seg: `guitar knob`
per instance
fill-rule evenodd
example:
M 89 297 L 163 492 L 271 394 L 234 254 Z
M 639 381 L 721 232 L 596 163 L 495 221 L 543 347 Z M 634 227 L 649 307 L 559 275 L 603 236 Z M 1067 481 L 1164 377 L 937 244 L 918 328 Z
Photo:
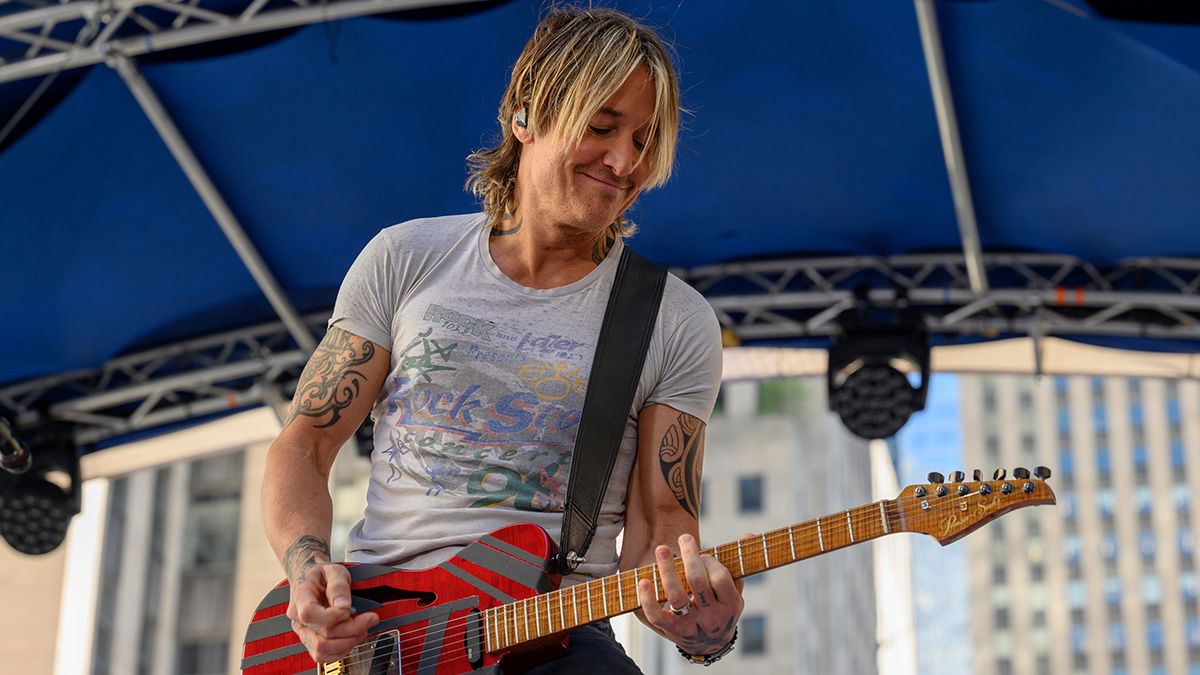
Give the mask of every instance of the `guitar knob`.
M 993 480 L 999 481 L 1005 479 L 1007 474 L 1006 470 L 1002 468 L 999 468 L 994 471 Z
M 1043 466 L 1039 466 L 1035 468 L 1034 475 L 1039 479 L 1045 481 L 1051 477 L 1051 470 L 1047 467 Z
M 1014 488 L 1013 484 L 1009 482 L 1002 483 L 1001 492 L 1006 495 L 1013 493 Z
M 1013 474 L 1015 478 L 1023 480 L 1030 478 L 1030 473 L 1028 469 L 1023 467 L 1018 467 L 1014 469 Z
M 990 495 L 993 491 L 993 489 L 989 483 L 983 483 L 980 487 L 979 491 L 982 496 Z
M 944 483 L 944 477 L 941 473 L 937 472 L 930 472 L 928 475 L 928 479 L 930 483 Z
M 951 477 L 951 481 L 956 483 L 965 481 L 965 475 L 963 471 L 959 470 L 952 472 Z
M 966 496 L 970 491 L 970 487 L 962 483 L 957 490 L 958 495 L 962 496 Z
M 976 482 L 980 482 L 982 479 L 982 471 L 979 469 L 975 469 L 973 472 L 973 480 Z
M 1031 482 L 1025 482 L 1022 488 L 1023 492 L 1029 494 L 1033 493 L 1035 490 L 1035 485 Z
M 939 485 L 936 491 L 937 497 L 946 497 L 949 493 L 949 489 L 944 485 Z

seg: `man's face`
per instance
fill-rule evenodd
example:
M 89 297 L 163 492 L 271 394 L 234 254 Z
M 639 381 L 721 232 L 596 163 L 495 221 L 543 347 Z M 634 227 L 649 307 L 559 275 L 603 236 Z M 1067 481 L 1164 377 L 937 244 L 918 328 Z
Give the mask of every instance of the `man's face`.
M 614 221 L 636 199 L 649 173 L 649 160 L 635 166 L 646 141 L 646 129 L 655 107 L 654 83 L 645 67 L 636 70 L 589 121 L 588 129 L 577 148 L 559 142 L 548 132 L 534 139 L 522 128 L 518 134 L 523 143 L 517 192 L 519 209 L 526 217 L 535 214 L 547 222 L 564 225 L 577 230 L 600 231 Z

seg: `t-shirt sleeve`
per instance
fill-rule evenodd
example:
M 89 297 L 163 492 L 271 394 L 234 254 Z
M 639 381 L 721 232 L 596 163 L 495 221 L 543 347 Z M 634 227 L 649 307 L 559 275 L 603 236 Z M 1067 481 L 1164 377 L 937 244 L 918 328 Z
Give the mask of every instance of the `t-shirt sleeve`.
M 646 401 L 667 405 L 707 423 L 717 397 L 722 371 L 722 349 L 720 327 L 714 312 L 707 305 L 687 316 L 667 339 L 663 376 Z
M 392 320 L 395 311 L 397 290 L 391 281 L 394 271 L 392 256 L 386 232 L 380 231 L 365 247 L 352 265 L 341 285 L 329 324 L 366 339 L 389 351 L 393 348 L 391 333 Z

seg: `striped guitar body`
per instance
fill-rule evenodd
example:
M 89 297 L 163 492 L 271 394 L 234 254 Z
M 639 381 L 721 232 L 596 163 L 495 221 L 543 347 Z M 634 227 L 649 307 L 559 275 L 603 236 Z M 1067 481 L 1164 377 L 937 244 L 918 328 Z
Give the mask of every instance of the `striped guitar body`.
M 247 632 L 242 669 L 248 675 L 281 675 L 306 672 L 330 675 L 440 675 L 516 673 L 565 653 L 568 630 L 638 609 L 637 583 L 650 580 L 659 602 L 666 597 L 656 564 L 642 566 L 561 589 L 555 563 L 556 545 L 543 529 L 530 523 L 504 527 L 467 546 L 444 564 L 418 572 L 373 565 L 347 565 L 352 578 L 352 604 L 359 611 L 374 611 L 382 618 L 365 643 L 341 661 L 316 667 L 294 633 L 286 614 L 290 594 L 285 581 L 271 591 L 257 609 Z M 1025 468 L 1014 469 L 1014 478 L 1006 480 L 1004 470 L 998 470 L 991 481 L 983 481 L 978 470 L 972 482 L 960 471 L 949 485 L 940 474 L 931 474 L 929 484 L 907 486 L 895 500 L 883 500 L 706 549 L 738 579 L 895 533 L 927 533 L 945 546 L 1016 508 L 1055 503 L 1055 495 L 1046 482 L 1051 470 L 1039 466 L 1034 476 Z M 674 570 L 683 579 L 683 562 L 675 557 Z
M 371 630 L 371 639 L 342 661 L 317 667 L 293 631 L 286 613 L 290 597 L 287 581 L 282 582 L 261 601 L 247 630 L 241 671 L 247 675 L 307 673 L 358 675 L 441 675 L 513 673 L 564 654 L 568 643 L 564 632 L 517 644 L 508 649 L 489 651 L 485 631 L 485 611 L 556 589 L 561 579 L 555 570 L 556 545 L 543 529 L 534 524 L 516 524 L 497 530 L 466 547 L 445 563 L 424 570 L 408 571 L 380 565 L 346 563 L 352 579 L 352 604 L 357 612 L 370 611 L 378 614 L 381 622 Z

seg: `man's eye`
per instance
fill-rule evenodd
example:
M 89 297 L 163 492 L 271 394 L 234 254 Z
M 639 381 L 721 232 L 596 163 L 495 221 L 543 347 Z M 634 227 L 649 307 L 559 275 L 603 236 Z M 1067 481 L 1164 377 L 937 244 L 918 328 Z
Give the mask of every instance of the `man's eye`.
M 640 152 L 645 149 L 645 142 L 634 139 L 634 144 L 635 148 Z
M 590 131 L 598 135 L 604 135 L 608 133 L 613 130 L 611 128 L 607 128 L 594 126 L 589 126 Z

